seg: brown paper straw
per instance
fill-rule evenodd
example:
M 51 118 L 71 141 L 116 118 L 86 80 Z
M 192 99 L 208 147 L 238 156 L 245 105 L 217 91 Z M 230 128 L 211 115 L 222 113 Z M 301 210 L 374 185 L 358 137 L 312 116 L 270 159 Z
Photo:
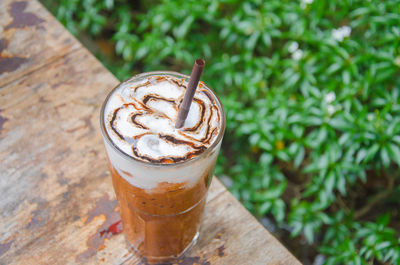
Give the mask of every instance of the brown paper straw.
M 189 81 L 184 97 L 179 109 L 178 116 L 177 120 L 175 124 L 175 128 L 179 129 L 183 126 L 188 114 L 197 86 L 205 64 L 205 61 L 201 59 L 197 59 L 194 64 Z

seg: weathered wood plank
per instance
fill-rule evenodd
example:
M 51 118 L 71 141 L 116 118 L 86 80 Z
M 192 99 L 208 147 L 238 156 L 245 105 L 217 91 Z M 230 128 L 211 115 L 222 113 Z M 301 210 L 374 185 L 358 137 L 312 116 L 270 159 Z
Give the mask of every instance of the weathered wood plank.
M 38 1 L 22 1 L 2 0 L 0 3 L 0 87 L 9 82 L 27 73 L 39 68 L 57 58 L 81 46 L 59 23 Z
M 204 263 L 208 261 L 213 265 L 232 264 L 241 264 L 245 265 L 262 264 L 300 264 L 289 252 L 228 192 L 217 197 L 207 205 L 207 210 L 198 243 L 190 253 L 188 253 L 188 258 L 194 259 Z
M 104 162 L 105 156 L 98 127 L 99 106 L 105 95 L 107 88 L 113 87 L 118 81 L 110 74 L 85 50 L 81 50 L 59 59 L 43 68 L 11 83 L 0 90 L 1 119 L 4 121 L 0 137 L 1 182 L 0 191 L 0 207 L 1 211 L 0 224 L 0 244 L 12 242 L 10 248 L 1 258 L 8 264 L 19 264 L 29 258 L 35 264 L 56 264 L 55 260 L 68 260 L 85 248 L 91 230 L 86 228 L 100 225 L 106 221 L 94 215 L 90 222 L 83 219 L 90 219 L 90 209 L 95 208 L 97 202 L 104 202 L 104 209 L 112 211 L 105 213 L 104 218 L 119 218 L 113 211 L 116 205 L 107 169 Z M 75 235 L 66 243 L 63 235 Z

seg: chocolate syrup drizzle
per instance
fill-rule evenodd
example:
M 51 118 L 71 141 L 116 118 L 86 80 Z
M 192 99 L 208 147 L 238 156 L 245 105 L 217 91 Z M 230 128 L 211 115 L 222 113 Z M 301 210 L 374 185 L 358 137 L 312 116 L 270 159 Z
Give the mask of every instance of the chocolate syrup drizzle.
M 130 119 L 132 125 L 140 129 L 149 130 L 147 126 L 138 121 L 137 118 L 143 115 L 150 114 L 171 120 L 171 124 L 176 124 L 167 115 L 151 108 L 148 104 L 151 100 L 164 101 L 170 104 L 178 111 L 182 98 L 174 99 L 169 99 L 163 98 L 158 95 L 150 94 L 144 96 L 142 100 L 134 99 L 135 103 L 140 105 L 142 109 L 138 109 L 134 103 L 127 103 L 114 110 L 109 123 L 111 130 L 122 140 L 131 145 L 134 156 L 140 159 L 153 163 L 174 163 L 190 159 L 200 154 L 206 150 L 207 146 L 216 134 L 219 128 L 211 128 L 211 123 L 213 115 L 217 115 L 218 125 L 220 121 L 220 114 L 212 96 L 199 84 L 198 90 L 206 96 L 210 100 L 211 104 L 209 107 L 210 114 L 207 118 L 205 117 L 207 105 L 204 101 L 196 97 L 193 99 L 198 105 L 200 109 L 200 119 L 193 127 L 181 129 L 177 133 L 190 141 L 179 139 L 172 135 L 158 133 L 158 138 L 175 145 L 185 145 L 190 147 L 193 151 L 189 152 L 182 156 L 170 156 L 157 159 L 142 154 L 138 151 L 137 144 L 138 140 L 145 135 L 156 134 L 152 132 L 147 132 L 131 137 L 125 136 L 118 130 L 116 125 L 119 111 L 132 106 L 138 112 L 132 112 Z M 186 88 L 184 84 L 184 79 L 177 79 L 165 76 L 152 77 L 152 82 L 149 80 L 132 88 L 135 93 L 139 88 L 154 84 L 154 80 L 158 82 L 168 81 L 178 86 Z M 205 125 L 205 136 L 199 140 L 189 135 L 202 129 Z

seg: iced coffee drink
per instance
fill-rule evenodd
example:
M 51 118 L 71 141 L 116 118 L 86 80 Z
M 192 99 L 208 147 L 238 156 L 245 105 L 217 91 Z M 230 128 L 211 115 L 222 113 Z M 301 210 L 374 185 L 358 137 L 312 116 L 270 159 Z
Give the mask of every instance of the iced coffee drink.
M 152 72 L 138 75 L 122 83 L 109 94 L 102 108 L 101 123 L 114 189 L 119 203 L 122 222 L 125 235 L 132 248 L 152 262 L 164 262 L 178 257 L 196 241 L 206 201 L 206 194 L 211 181 L 225 126 L 225 118 L 222 106 L 215 93 L 202 82 L 199 83 L 183 127 L 178 129 L 174 127 L 177 117 L 179 108 L 185 93 L 189 77 L 175 72 Z

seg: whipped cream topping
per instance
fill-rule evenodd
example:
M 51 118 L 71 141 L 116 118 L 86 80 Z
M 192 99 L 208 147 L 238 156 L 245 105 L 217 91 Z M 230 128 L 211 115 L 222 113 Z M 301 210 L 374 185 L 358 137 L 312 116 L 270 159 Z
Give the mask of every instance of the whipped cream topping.
M 183 127 L 179 129 L 174 128 L 178 114 L 179 108 L 185 94 L 187 83 L 184 79 L 179 79 L 169 75 L 156 75 L 143 78 L 138 81 L 128 81 L 120 85 L 113 93 L 106 104 L 104 113 L 105 127 L 113 143 L 122 151 L 136 159 L 153 163 L 174 163 L 190 159 L 200 154 L 210 146 L 216 139 L 221 126 L 221 114 L 213 96 L 204 83 L 200 82 L 193 99 L 188 116 Z

